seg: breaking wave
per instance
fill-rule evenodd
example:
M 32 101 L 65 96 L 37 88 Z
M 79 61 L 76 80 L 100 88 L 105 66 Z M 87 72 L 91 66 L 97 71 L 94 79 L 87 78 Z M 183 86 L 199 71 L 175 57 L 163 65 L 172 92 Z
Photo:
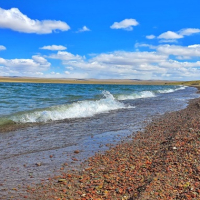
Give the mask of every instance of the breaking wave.
M 37 122 L 43 122 L 59 120 L 65 119 L 78 118 L 90 117 L 96 115 L 96 114 L 105 113 L 113 110 L 122 109 L 133 108 L 133 107 L 125 105 L 125 104 L 116 100 L 111 93 L 107 91 L 102 91 L 104 98 L 95 101 L 89 100 L 81 101 L 70 104 L 61 105 L 57 106 L 53 106 L 48 108 L 36 111 L 32 111 L 21 114 L 17 114 L 10 118 L 12 121 L 20 123 Z
M 87 100 L 79 101 L 72 103 L 65 104 L 54 106 L 50 106 L 50 107 L 15 113 L 6 117 L 6 116 L 0 118 L 0 126 L 5 124 L 16 123 L 31 123 L 44 122 L 60 120 L 67 119 L 80 118 L 91 117 L 97 114 L 103 113 L 107 113 L 113 110 L 124 109 L 135 108 L 132 106 L 130 106 L 121 101 L 126 100 L 131 100 L 143 98 L 151 98 L 155 97 L 160 94 L 165 93 L 169 93 L 184 89 L 187 87 L 185 86 L 178 86 L 175 88 L 163 88 L 162 90 L 138 91 L 129 92 L 128 94 L 115 94 L 114 96 L 108 91 L 103 91 L 102 94 L 103 95 L 96 100 Z
M 174 89 L 170 89 L 158 90 L 159 93 L 171 93 L 176 91 L 185 89 L 187 86 L 179 86 L 179 87 Z
M 144 91 L 136 93 L 135 93 L 124 95 L 125 94 L 121 95 L 118 95 L 117 99 L 120 100 L 136 99 L 143 98 L 155 97 L 156 95 L 153 93 L 155 92 L 149 91 Z
M 185 89 L 188 86 L 178 86 L 178 88 L 171 89 L 173 88 L 158 90 L 153 91 L 148 91 L 134 92 L 130 94 L 124 94 L 118 95 L 115 97 L 119 100 L 130 100 L 144 98 L 156 97 L 156 94 L 162 93 L 160 94 L 167 93 L 171 93 L 176 91 Z

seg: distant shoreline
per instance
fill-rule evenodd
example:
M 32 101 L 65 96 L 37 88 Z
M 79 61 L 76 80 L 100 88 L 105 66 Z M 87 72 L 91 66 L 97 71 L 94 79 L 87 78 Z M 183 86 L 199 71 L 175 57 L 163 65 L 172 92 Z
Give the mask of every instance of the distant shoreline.
M 167 85 L 176 84 L 179 82 L 174 81 L 156 80 L 143 80 L 119 79 L 67 79 L 59 78 L 61 79 L 47 78 L 38 78 L 20 77 L 0 77 L 0 82 L 19 83 L 48 83 L 67 84 L 116 84 L 121 85 L 119 84 L 126 85 Z

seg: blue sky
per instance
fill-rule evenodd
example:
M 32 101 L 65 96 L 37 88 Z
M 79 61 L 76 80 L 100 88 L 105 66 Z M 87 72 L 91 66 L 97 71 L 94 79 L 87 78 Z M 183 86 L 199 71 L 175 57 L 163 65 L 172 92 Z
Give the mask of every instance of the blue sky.
M 193 80 L 200 79 L 200 20 L 199 3 L 197 0 L 185 1 L 176 0 L 160 1 L 156 0 L 152 1 L 145 0 L 141 1 L 125 0 L 121 1 L 111 0 L 107 1 L 103 0 L 99 1 L 85 0 L 55 0 L 44 0 L 40 1 L 36 0 L 12 0 L 6 1 L 0 0 L 0 76 L 21 76 L 40 77 L 63 78 L 85 78 L 108 79 L 138 79 L 185 80 Z

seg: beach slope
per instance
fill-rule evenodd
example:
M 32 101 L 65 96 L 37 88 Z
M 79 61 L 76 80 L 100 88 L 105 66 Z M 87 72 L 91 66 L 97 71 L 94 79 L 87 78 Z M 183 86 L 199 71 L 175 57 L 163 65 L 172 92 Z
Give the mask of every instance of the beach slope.
M 59 176 L 51 178 L 49 182 L 29 187 L 27 196 L 22 196 L 22 198 L 35 199 L 58 199 L 125 199 L 140 199 L 144 200 L 151 199 L 200 199 L 200 120 L 200 99 L 196 99 L 191 101 L 188 107 L 183 110 L 166 114 L 160 118 L 155 120 L 145 128 L 145 132 L 139 132 L 134 136 L 130 142 L 122 143 L 102 154 L 97 154 L 89 159 L 83 169 L 79 171 L 64 172 Z

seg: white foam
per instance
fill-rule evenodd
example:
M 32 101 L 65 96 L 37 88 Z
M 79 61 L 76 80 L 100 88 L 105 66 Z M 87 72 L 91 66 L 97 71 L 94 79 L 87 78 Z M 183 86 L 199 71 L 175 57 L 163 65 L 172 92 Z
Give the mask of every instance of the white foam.
M 177 90 L 182 90 L 188 87 L 189 86 L 180 86 L 182 85 L 178 86 L 181 87 L 176 89 Z
M 133 99 L 146 98 L 155 97 L 155 96 L 154 92 L 150 91 L 143 91 L 141 92 L 135 93 L 124 95 L 120 95 L 116 98 L 119 100 L 126 100 L 131 99 L 129 100 Z
M 158 90 L 159 93 L 171 93 L 175 91 L 175 89 L 167 89 L 163 90 Z
M 171 93 L 176 91 L 185 89 L 187 86 L 182 86 L 180 85 L 179 87 L 174 89 L 169 89 L 159 90 L 156 92 L 163 93 Z
M 104 98 L 94 101 L 89 101 L 89 100 L 77 102 L 70 104 L 63 105 L 51 107 L 47 109 L 38 111 L 29 112 L 11 117 L 13 121 L 18 122 L 24 123 L 31 122 L 43 122 L 66 119 L 73 118 L 80 118 L 89 117 L 93 116 L 97 114 L 109 112 L 109 111 L 114 110 L 125 108 L 133 108 L 133 107 L 125 105 L 125 104 L 116 100 L 111 93 L 107 91 L 103 91 Z

